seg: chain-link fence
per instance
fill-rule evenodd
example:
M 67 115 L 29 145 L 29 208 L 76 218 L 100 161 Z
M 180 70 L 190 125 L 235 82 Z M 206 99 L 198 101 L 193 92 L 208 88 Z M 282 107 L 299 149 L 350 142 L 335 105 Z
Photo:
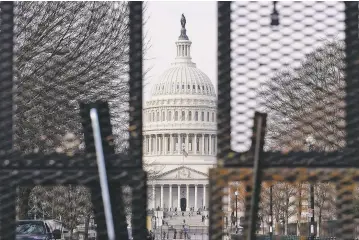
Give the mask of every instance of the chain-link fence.
M 256 234 L 261 231 L 271 239 L 276 235 L 295 235 L 307 238 L 334 236 L 340 239 L 354 239 L 357 235 L 356 230 L 357 200 L 359 195 L 357 184 L 356 144 L 358 140 L 357 124 L 358 112 L 355 106 L 358 102 L 358 2 L 224 2 L 218 4 L 218 168 L 210 171 L 211 196 L 210 239 L 222 239 L 223 215 L 230 213 L 235 225 L 240 224 L 243 229 L 243 239 L 255 239 Z M 220 211 L 224 207 L 228 213 Z M 238 224 L 238 218 L 244 219 Z
M 358 139 L 358 116 L 359 59 L 358 2 L 218 2 L 218 168 L 210 170 L 210 228 L 170 228 L 154 231 L 161 238 L 166 231 L 167 239 L 181 237 L 196 239 L 220 239 L 234 236 L 224 230 L 224 219 L 244 231 L 242 237 L 253 240 L 260 235 L 273 239 L 278 235 L 294 235 L 311 238 L 333 236 L 344 240 L 355 239 L 359 204 L 357 151 Z M 83 234 L 100 239 L 127 239 L 132 235 L 135 240 L 146 239 L 146 174 L 142 168 L 142 2 L 83 2 L 1 2 L 0 67 L 0 155 L 0 235 L 1 239 L 15 239 L 15 235 L 33 234 L 40 238 L 60 234 L 73 236 Z M 50 224 L 50 220 L 62 223 Z
M 0 2 L 1 15 L 0 98 L 1 104 L 0 163 L 1 167 L 0 208 L 0 238 L 7 239 L 34 237 L 40 239 L 66 238 L 105 239 L 128 239 L 131 234 L 127 228 L 131 226 L 133 239 L 146 239 L 146 175 L 142 167 L 142 2 Z M 51 221 L 60 222 L 60 225 L 49 224 Z

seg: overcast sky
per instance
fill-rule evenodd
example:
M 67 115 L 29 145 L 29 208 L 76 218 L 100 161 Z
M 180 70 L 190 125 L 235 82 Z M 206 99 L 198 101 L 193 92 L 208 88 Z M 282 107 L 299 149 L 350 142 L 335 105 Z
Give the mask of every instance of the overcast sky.
M 196 63 L 198 68 L 208 75 L 216 87 L 216 77 L 217 67 L 216 63 L 217 53 L 217 4 L 215 1 L 209 2 L 186 2 L 188 1 L 168 2 L 146 2 L 147 8 L 145 15 L 146 24 L 144 27 L 144 31 L 151 45 L 145 57 L 144 65 L 145 69 L 151 69 L 145 78 L 149 86 L 158 79 L 159 75 L 167 69 L 174 60 L 176 53 L 176 48 L 175 41 L 179 38 L 181 28 L 180 21 L 182 12 L 185 16 L 187 21 L 186 26 L 187 34 L 192 42 L 191 53 L 192 57 L 192 61 Z M 145 97 L 149 98 L 149 90 L 147 87 Z

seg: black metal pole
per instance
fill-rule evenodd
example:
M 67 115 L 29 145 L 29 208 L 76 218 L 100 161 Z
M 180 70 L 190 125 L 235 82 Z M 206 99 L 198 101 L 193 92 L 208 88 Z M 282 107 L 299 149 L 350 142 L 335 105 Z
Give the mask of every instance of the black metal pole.
M 238 197 L 236 194 L 236 218 L 235 216 L 236 221 L 235 225 L 237 229 L 237 223 L 238 221 L 237 214 L 238 210 L 237 212 L 238 208 L 237 210 L 237 203 Z
M 273 232 L 273 211 L 272 204 L 273 206 L 272 192 L 273 188 L 272 190 L 272 184 L 270 187 L 270 223 L 269 230 L 270 240 L 272 240 Z
M 311 212 L 310 229 L 309 227 L 310 239 L 313 240 L 314 240 L 315 234 L 314 221 L 314 184 L 312 183 L 310 183 L 310 202 Z M 312 151 L 313 149 L 313 145 L 311 144 L 309 144 L 309 151 Z
M 314 186 L 311 182 L 310 187 L 310 198 L 312 215 L 311 216 L 310 231 L 311 239 L 314 240 L 315 235 L 314 226 Z

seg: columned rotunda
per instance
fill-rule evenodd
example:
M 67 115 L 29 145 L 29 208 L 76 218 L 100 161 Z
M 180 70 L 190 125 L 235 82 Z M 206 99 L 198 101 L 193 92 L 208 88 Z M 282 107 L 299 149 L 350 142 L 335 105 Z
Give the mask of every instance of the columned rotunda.
M 152 86 L 151 99 L 145 103 L 144 112 L 144 127 L 143 131 L 144 137 L 144 160 L 149 169 L 156 177 L 149 180 L 149 197 L 148 208 L 153 209 L 176 209 L 185 211 L 192 207 L 196 209 L 208 207 L 208 169 L 216 163 L 216 116 L 217 100 L 214 86 L 206 74 L 201 71 L 191 59 L 191 42 L 187 36 L 185 27 L 186 21 L 183 15 L 181 22 L 182 27 L 180 36 L 176 42 L 176 57 L 170 68 L 166 70 Z

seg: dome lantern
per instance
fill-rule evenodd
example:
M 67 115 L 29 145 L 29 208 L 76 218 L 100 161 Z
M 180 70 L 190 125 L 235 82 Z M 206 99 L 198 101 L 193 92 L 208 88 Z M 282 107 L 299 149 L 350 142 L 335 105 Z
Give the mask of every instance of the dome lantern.
M 173 65 L 182 64 L 190 65 L 195 66 L 195 65 L 191 60 L 191 56 L 190 52 L 192 43 L 187 35 L 186 30 L 186 19 L 184 15 L 185 14 L 182 14 L 181 21 L 181 33 L 178 39 L 178 41 L 176 41 L 177 51 L 176 59 Z
M 213 84 L 206 74 L 196 67 L 196 64 L 192 62 L 190 51 L 192 42 L 189 39 L 186 32 L 186 19 L 183 13 L 182 15 L 181 20 L 181 33 L 176 42 L 177 54 L 173 63 L 171 64 L 172 66 L 159 76 L 159 78 L 152 88 L 152 95 L 153 99 L 158 97 L 161 98 L 164 96 L 171 98 L 176 95 L 198 96 L 207 97 L 212 100 L 215 100 L 216 95 Z

